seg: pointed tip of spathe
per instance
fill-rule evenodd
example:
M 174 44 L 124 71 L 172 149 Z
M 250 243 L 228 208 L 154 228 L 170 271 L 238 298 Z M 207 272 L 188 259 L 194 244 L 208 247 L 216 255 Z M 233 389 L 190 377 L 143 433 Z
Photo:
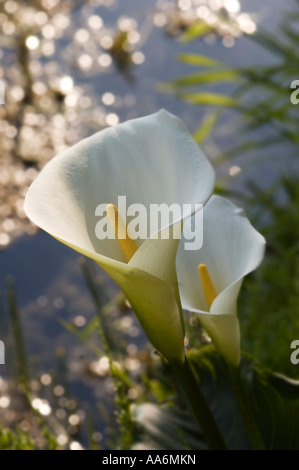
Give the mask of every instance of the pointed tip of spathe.
M 159 109 L 156 113 L 152 114 L 152 116 L 155 116 L 160 118 L 164 120 L 168 120 L 175 121 L 182 124 L 182 121 L 175 115 L 166 109 L 164 108 Z
M 176 116 L 164 108 L 162 108 L 150 114 L 146 114 L 132 118 L 124 122 L 120 122 L 120 123 L 113 127 L 125 126 L 135 121 L 136 122 L 141 121 L 146 122 L 144 121 L 151 122 L 159 121 L 162 123 L 172 122 L 173 123 L 175 122 L 181 126 L 183 125 L 185 127 L 180 119 Z M 103 130 L 111 129 L 110 128 L 110 127 L 107 128 Z
M 158 112 L 164 117 L 170 119 L 179 123 L 185 127 L 186 127 L 182 120 L 175 114 L 174 114 L 166 109 L 164 108 L 160 108 L 162 109 Z

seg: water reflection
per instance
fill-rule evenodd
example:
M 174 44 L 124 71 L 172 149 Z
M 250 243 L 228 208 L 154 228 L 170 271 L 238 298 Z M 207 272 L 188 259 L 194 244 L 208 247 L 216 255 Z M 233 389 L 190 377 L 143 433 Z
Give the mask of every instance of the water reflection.
M 35 233 L 36 229 L 27 221 L 23 209 L 23 199 L 28 187 L 34 179 L 42 166 L 53 156 L 92 132 L 107 126 L 113 126 L 119 122 L 118 110 L 121 105 L 130 106 L 130 99 L 122 101 L 110 93 L 104 94 L 101 101 L 97 99 L 96 90 L 84 83 L 84 75 L 89 79 L 91 75 L 100 76 L 108 71 L 114 62 L 122 70 L 142 63 L 145 57 L 138 49 L 140 38 L 136 21 L 128 17 L 120 17 L 113 28 L 106 26 L 100 15 L 96 13 L 98 6 L 111 8 L 115 2 L 109 1 L 89 1 L 81 5 L 77 1 L 61 2 L 54 0 L 33 1 L 30 6 L 25 2 L 8 1 L 0 1 L 0 24 L 1 56 L 0 78 L 5 79 L 6 85 L 5 106 L 0 107 L 1 156 L 0 165 L 0 225 L 0 247 L 6 247 L 12 239 L 24 232 Z M 126 35 L 122 43 L 118 44 L 119 34 Z
M 177 35 L 197 22 L 201 22 L 207 24 L 210 28 L 210 32 L 205 35 L 205 42 L 210 43 L 214 42 L 220 36 L 222 43 L 225 47 L 232 47 L 235 43 L 235 39 L 245 34 L 253 34 L 256 30 L 256 25 L 254 19 L 250 14 L 241 12 L 241 6 L 239 0 L 176 0 L 170 1 L 158 0 L 157 5 L 158 11 L 155 13 L 153 21 L 157 27 L 163 27 L 170 35 Z

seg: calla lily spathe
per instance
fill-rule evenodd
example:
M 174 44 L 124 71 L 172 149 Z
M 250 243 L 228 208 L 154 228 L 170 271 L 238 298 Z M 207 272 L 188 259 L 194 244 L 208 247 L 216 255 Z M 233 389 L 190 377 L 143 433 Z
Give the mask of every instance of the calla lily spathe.
M 244 276 L 256 269 L 263 259 L 265 246 L 265 238 L 256 231 L 244 215 L 243 211 L 227 200 L 219 196 L 212 196 L 203 209 L 203 244 L 201 249 L 196 252 L 183 250 L 183 237 L 178 248 L 177 263 L 177 272 L 181 298 L 183 309 L 200 314 L 200 320 L 210 336 L 215 346 L 230 365 L 237 366 L 240 359 L 240 339 L 239 324 L 237 316 L 237 299 Z M 209 307 L 205 292 L 198 273 L 198 267 L 202 264 L 206 265 L 216 292 L 215 298 Z
M 170 361 L 184 361 L 184 328 L 178 291 L 175 261 L 179 239 L 154 239 L 136 240 L 138 248 L 128 264 L 117 240 L 109 239 L 99 240 L 95 234 L 96 219 L 95 208 L 102 203 L 117 205 L 118 196 L 126 196 L 127 205 L 139 203 L 150 209 L 150 204 L 205 204 L 214 188 L 214 171 L 181 121 L 163 110 L 155 114 L 130 121 L 102 131 L 82 141 L 56 157 L 46 165 L 29 189 L 25 202 L 26 213 L 34 223 L 65 244 L 96 261 L 118 284 L 130 302 L 152 344 Z

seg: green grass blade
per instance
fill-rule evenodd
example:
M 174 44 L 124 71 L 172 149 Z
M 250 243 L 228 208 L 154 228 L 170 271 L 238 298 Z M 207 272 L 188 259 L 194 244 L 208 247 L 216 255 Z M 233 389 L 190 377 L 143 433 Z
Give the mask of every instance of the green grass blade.
M 180 37 L 180 42 L 185 43 L 187 43 L 193 40 L 203 36 L 208 33 L 211 29 L 212 28 L 208 24 L 203 21 L 199 20 L 199 21 L 195 22 L 192 26 L 188 28 L 186 32 L 183 33 Z
M 201 124 L 201 125 L 198 130 L 194 133 L 193 137 L 196 142 L 200 145 L 210 134 L 211 133 L 220 117 L 220 113 L 219 112 L 215 112 L 210 114 L 205 117 Z
M 213 83 L 226 82 L 234 82 L 239 79 L 241 76 L 239 71 L 232 69 L 222 69 L 218 70 L 215 70 L 187 75 L 178 79 L 168 82 L 168 87 L 174 87 L 172 88 L 192 86 L 208 85 Z
M 238 102 L 234 98 L 226 96 L 227 95 L 205 92 L 201 92 L 199 93 L 178 93 L 177 96 L 182 99 L 183 99 L 192 104 L 197 105 L 207 105 L 218 106 L 231 107 L 235 108 L 238 106 Z
M 224 65 L 219 61 L 209 57 L 198 54 L 187 53 L 184 53 L 177 55 L 177 60 L 188 65 L 191 65 L 203 67 L 220 67 Z

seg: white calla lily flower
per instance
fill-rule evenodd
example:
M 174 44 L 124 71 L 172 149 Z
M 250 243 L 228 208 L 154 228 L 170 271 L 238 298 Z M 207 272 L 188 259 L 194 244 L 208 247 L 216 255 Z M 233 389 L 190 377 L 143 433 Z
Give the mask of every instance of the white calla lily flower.
M 214 189 L 214 171 L 181 121 L 164 110 L 155 114 L 130 121 L 102 131 L 78 143 L 50 161 L 30 187 L 25 199 L 25 209 L 28 216 L 34 223 L 65 244 L 96 261 L 118 284 L 130 302 L 151 343 L 170 361 L 184 361 L 184 328 L 178 291 L 175 261 L 179 239 L 156 239 L 151 232 L 146 239 L 128 240 L 128 251 L 118 239 L 99 239 L 96 232 L 98 205 L 106 204 L 107 212 L 126 217 L 121 208 L 116 208 L 119 196 L 126 196 L 127 206 L 138 203 L 143 205 L 149 213 L 151 204 L 205 204 Z M 175 223 L 182 225 L 182 218 Z
M 177 270 L 182 306 L 186 310 L 199 314 L 201 322 L 211 338 L 216 348 L 224 357 L 229 364 L 235 367 L 239 364 L 240 356 L 240 339 L 239 324 L 237 316 L 237 299 L 244 276 L 256 269 L 263 259 L 265 247 L 265 239 L 260 233 L 256 231 L 245 216 L 242 210 L 221 196 L 212 196 L 203 209 L 203 245 L 197 252 L 185 251 L 183 247 L 183 237 L 180 243 L 177 256 Z

